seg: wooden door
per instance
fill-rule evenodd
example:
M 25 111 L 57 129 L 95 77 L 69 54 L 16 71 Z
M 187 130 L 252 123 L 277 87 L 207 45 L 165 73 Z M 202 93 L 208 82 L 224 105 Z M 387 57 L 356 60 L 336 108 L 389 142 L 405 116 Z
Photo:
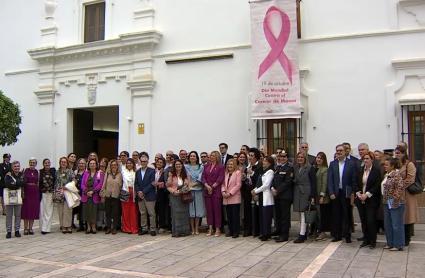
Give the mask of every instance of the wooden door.
M 296 153 L 297 147 L 297 140 L 296 142 L 297 134 L 297 130 L 296 119 L 274 119 L 272 120 L 267 120 L 267 146 L 268 154 L 275 153 L 275 150 L 280 147 L 283 147 L 285 151 L 289 154 L 289 157 L 294 157 Z

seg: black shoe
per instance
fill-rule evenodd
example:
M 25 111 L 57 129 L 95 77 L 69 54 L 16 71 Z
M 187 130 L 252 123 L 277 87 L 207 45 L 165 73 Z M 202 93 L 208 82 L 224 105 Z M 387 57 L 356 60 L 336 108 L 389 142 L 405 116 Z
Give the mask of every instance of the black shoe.
M 110 234 L 111 233 L 111 229 L 110 228 L 106 228 L 105 234 Z
M 375 249 L 376 247 L 376 243 L 371 243 L 369 246 L 370 249 Z
M 143 235 L 148 234 L 148 231 L 144 230 L 139 230 L 138 235 Z
M 360 249 L 361 248 L 365 247 L 369 245 L 370 244 L 366 242 L 362 242 L 360 245 Z
M 337 242 L 342 240 L 339 238 L 334 238 L 330 241 L 333 242 Z
M 243 238 L 244 237 L 252 236 L 252 234 L 248 232 L 244 232 L 243 234 Z
M 348 237 L 345 239 L 346 243 L 352 243 L 352 242 L 351 238 Z
M 34 235 L 34 234 L 33 230 L 29 230 L 29 235 Z
M 85 231 L 84 227 L 80 226 L 77 230 L 77 232 L 80 232 Z
M 365 241 L 365 237 L 359 237 L 361 238 L 357 238 L 357 241 Z
M 262 236 L 258 234 L 254 234 L 252 235 L 254 238 L 257 237 Z
M 44 235 L 48 234 L 50 232 L 47 232 L 41 231 L 41 234 Z
M 262 241 L 268 241 L 270 238 L 270 236 L 264 236 L 266 235 L 260 237 L 261 242 Z
M 238 238 L 240 236 L 237 234 L 235 235 L 233 235 L 232 238 Z
M 150 234 L 152 236 L 156 236 L 157 235 L 156 231 L 151 231 Z
M 297 239 L 292 242 L 295 243 L 304 243 L 306 238 L 307 237 L 303 236 L 300 235 Z
M 15 231 L 15 237 L 21 237 L 21 235 L 19 231 Z
M 284 242 L 288 241 L 288 238 L 282 237 L 277 237 L 279 238 L 275 239 L 275 242 L 280 243 L 280 242 Z
M 228 233 L 227 234 L 226 232 L 225 237 L 232 237 L 232 234 Z
M 10 239 L 11 237 L 11 232 L 7 232 L 6 237 L 6 239 Z

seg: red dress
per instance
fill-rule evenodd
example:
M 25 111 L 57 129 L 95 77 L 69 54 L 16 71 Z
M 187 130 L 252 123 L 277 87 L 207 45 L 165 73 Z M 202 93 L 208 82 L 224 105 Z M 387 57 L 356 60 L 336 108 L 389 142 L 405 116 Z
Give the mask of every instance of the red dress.
M 134 192 L 132 187 L 129 187 L 129 191 L 130 195 L 128 201 L 123 201 L 121 202 L 122 206 L 122 231 L 128 233 L 137 234 L 138 232 L 137 210 L 136 204 L 134 200 Z

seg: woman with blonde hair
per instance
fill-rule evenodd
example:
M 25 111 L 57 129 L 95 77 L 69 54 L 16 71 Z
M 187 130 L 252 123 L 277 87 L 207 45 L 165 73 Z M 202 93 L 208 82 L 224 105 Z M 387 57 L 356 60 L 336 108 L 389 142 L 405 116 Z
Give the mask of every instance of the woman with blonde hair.
M 39 219 L 40 211 L 40 196 L 38 183 L 39 181 L 39 174 L 37 168 L 36 170 L 37 160 L 34 158 L 30 158 L 29 163 L 29 168 L 25 169 L 23 174 L 25 183 L 24 190 L 24 196 L 22 208 L 21 217 L 24 221 L 24 235 L 34 235 L 33 226 L 34 220 Z
M 221 231 L 220 229 L 222 221 L 221 216 L 222 216 L 221 207 L 221 187 L 224 180 L 224 167 L 220 164 L 220 160 L 221 154 L 217 151 L 213 151 L 210 155 L 210 161 L 204 168 L 202 178 L 202 182 L 204 185 L 204 193 L 205 203 L 207 214 L 207 221 L 209 229 L 207 236 L 211 236 L 214 228 L 215 228 L 215 236 L 217 237 L 221 235 Z
M 60 228 L 63 234 L 72 233 L 72 227 L 71 229 L 72 219 L 72 208 L 69 207 L 65 199 L 64 195 L 64 191 L 67 190 L 65 186 L 68 183 L 74 180 L 75 178 L 74 172 L 68 168 L 68 159 L 65 157 L 61 157 L 59 160 L 59 168 L 56 172 L 56 176 L 54 192 L 53 200 L 56 204 L 59 216 Z
M 240 214 L 241 194 L 240 190 L 241 186 L 241 172 L 238 168 L 236 159 L 229 159 L 227 162 L 224 181 L 221 188 L 223 200 L 223 204 L 226 209 L 225 209 L 227 216 L 229 231 L 229 233 L 225 235 L 235 238 L 239 237 L 240 227 Z
M 120 191 L 122 187 L 123 181 L 122 176 L 118 162 L 113 158 L 109 163 L 107 168 L 105 177 L 103 185 L 101 192 L 101 196 L 104 200 L 106 217 L 105 221 L 106 223 L 105 234 L 110 234 L 108 233 L 116 234 L 119 227 L 118 226 L 120 216 L 119 211 L 120 201 L 119 197 Z

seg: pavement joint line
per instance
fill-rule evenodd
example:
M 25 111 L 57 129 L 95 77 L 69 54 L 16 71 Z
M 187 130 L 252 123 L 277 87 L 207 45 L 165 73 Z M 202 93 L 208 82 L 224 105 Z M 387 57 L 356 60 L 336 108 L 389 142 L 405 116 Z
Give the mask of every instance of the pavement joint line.
M 341 244 L 342 242 L 340 241 L 338 242 L 330 242 L 327 246 L 304 270 L 298 277 L 299 278 L 311 278 L 315 276 L 316 274 L 338 248 Z
M 69 267 L 73 265 L 71 264 L 59 262 L 57 262 L 42 260 L 37 259 L 22 257 L 18 256 L 4 255 L 0 255 L 0 258 L 25 262 L 29 263 L 40 264 L 56 266 L 63 267 Z
M 169 239 L 168 237 L 158 237 L 157 239 L 145 242 L 137 245 L 131 246 L 115 252 L 95 258 L 79 263 L 70 265 L 66 267 L 47 273 L 40 275 L 34 277 L 40 278 L 51 277 L 55 275 L 62 274 L 75 269 L 83 269 L 91 264 L 108 259 L 136 250 L 143 247 L 147 246 Z M 163 276 L 148 276 L 152 274 L 139 272 L 138 277 L 165 277 Z M 134 272 L 132 276 L 136 276 Z M 94 265 L 93 268 L 97 268 Z M 104 269 L 103 267 L 98 269 Z M 119 271 L 121 270 L 116 270 Z
M 134 271 L 122 270 L 107 268 L 86 265 L 79 268 L 80 269 L 88 270 L 92 270 L 98 272 L 102 272 L 115 274 L 133 276 L 137 277 L 152 278 L 180 278 L 180 276 L 167 276 L 156 274 L 146 273 Z

